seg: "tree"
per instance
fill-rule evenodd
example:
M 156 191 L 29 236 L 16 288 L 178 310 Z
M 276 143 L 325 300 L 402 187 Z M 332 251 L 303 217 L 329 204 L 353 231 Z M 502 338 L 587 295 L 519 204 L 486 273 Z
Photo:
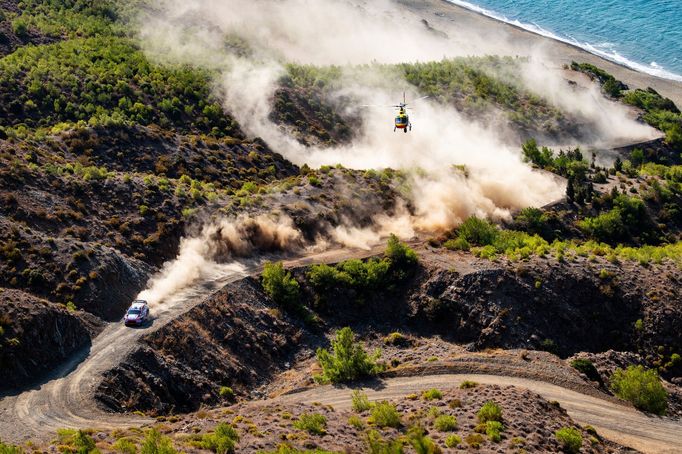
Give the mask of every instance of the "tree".
M 300 288 L 299 284 L 292 276 L 290 272 L 284 270 L 282 262 L 275 263 L 269 262 L 264 265 L 264 270 L 262 274 L 262 284 L 265 291 L 275 302 L 287 307 L 292 308 L 298 305 L 300 294 Z
M 316 353 L 319 364 L 322 368 L 323 372 L 317 379 L 323 382 L 330 382 L 334 383 L 351 381 L 364 377 L 375 375 L 380 369 L 376 362 L 380 355 L 380 351 L 376 350 L 371 356 L 367 354 L 362 344 L 355 341 L 355 336 L 351 328 L 345 327 L 337 331 L 335 338 L 331 343 L 332 350 L 331 353 L 326 349 L 322 348 L 318 348 Z

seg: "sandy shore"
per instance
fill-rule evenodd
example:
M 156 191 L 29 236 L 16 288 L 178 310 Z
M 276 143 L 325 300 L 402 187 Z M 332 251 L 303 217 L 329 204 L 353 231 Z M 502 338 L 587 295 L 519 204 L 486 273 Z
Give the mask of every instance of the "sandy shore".
M 449 34 L 460 33 L 464 30 L 475 30 L 478 36 L 490 36 L 491 41 L 496 40 L 506 46 L 511 46 L 519 56 L 531 56 L 534 51 L 541 47 L 550 64 L 560 67 L 573 61 L 591 63 L 605 70 L 624 82 L 631 88 L 643 88 L 652 87 L 662 95 L 671 99 L 682 108 L 682 82 L 664 79 L 637 71 L 597 56 L 575 46 L 527 31 L 521 28 L 494 19 L 442 0 L 395 0 L 411 12 L 426 20 L 435 28 Z

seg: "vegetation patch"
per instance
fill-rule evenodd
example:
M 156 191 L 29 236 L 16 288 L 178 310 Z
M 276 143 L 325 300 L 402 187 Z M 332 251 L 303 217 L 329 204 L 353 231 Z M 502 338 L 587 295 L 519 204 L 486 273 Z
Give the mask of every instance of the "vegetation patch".
M 666 413 L 668 395 L 664 388 L 656 371 L 651 369 L 647 369 L 641 366 L 630 366 L 626 369 L 616 369 L 610 381 L 611 390 L 619 397 L 625 400 L 632 402 L 635 407 L 641 410 L 656 414 L 662 415 Z
M 582 445 L 582 436 L 579 430 L 569 427 L 563 427 L 555 432 L 555 436 L 557 440 L 561 446 L 563 450 L 569 453 L 579 453 Z
M 361 343 L 355 341 L 355 334 L 348 326 L 337 331 L 335 338 L 331 344 L 332 349 L 331 354 L 328 349 L 318 348 L 316 353 L 318 362 L 322 368 L 323 373 L 315 378 L 321 382 L 330 382 L 335 383 L 352 381 L 360 378 L 369 377 L 377 374 L 382 369 L 376 362 L 382 353 L 377 349 L 372 355 L 368 354 Z

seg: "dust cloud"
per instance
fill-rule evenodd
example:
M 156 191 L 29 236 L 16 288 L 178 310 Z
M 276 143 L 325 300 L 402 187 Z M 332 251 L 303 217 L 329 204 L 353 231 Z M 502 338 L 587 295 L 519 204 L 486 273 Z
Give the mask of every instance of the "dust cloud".
M 563 196 L 564 184 L 551 175 L 531 170 L 521 159 L 517 144 L 506 144 L 504 135 L 488 126 L 463 117 L 456 109 L 426 100 L 416 105 L 410 116 L 414 127 L 411 133 L 393 132 L 391 109 L 365 109 L 355 113 L 362 116 L 362 127 L 351 144 L 330 148 L 304 146 L 269 120 L 272 97 L 287 63 L 345 66 L 359 64 L 429 61 L 450 57 L 491 54 L 517 55 L 519 50 L 506 47 L 503 36 L 479 36 L 477 30 L 460 30 L 447 36 L 427 28 L 420 19 L 388 0 L 153 0 L 138 18 L 139 36 L 145 53 L 160 63 L 189 64 L 212 70 L 215 93 L 248 134 L 264 138 L 271 148 L 298 164 L 314 166 L 340 164 L 354 169 L 395 167 L 409 175 L 405 198 L 412 210 L 397 206 L 392 217 L 378 212 L 371 227 L 360 228 L 351 220 L 326 232 L 328 238 L 345 246 L 367 248 L 392 231 L 407 239 L 417 232 L 439 232 L 456 226 L 472 214 L 493 219 L 509 219 L 511 211 L 529 206 L 541 206 Z M 158 301 L 216 269 L 216 263 L 259 252 L 303 247 L 301 237 L 289 220 L 264 218 L 211 222 L 197 236 L 183 239 L 177 259 L 164 267 L 141 296 Z M 568 112 L 578 112 L 595 120 L 607 142 L 612 134 L 644 133 L 621 107 L 607 103 L 597 91 L 588 91 L 577 99 L 559 73 L 530 67 L 523 75 L 527 85 Z M 339 93 L 370 104 L 396 104 L 405 89 L 410 100 L 420 96 L 404 82 L 385 75 L 373 75 L 371 82 L 347 73 Z M 542 61 L 538 50 L 531 61 Z
M 290 218 L 283 216 L 260 215 L 255 217 L 243 216 L 233 220 L 223 219 L 205 223 L 199 234 L 181 239 L 178 256 L 172 261 L 167 262 L 158 273 L 151 278 L 146 288 L 137 298 L 146 300 L 151 305 L 156 305 L 183 289 L 198 281 L 211 281 L 227 273 L 241 271 L 242 267 L 238 266 L 234 260 L 256 255 L 291 250 L 303 247 L 304 243 L 300 232 L 294 227 Z

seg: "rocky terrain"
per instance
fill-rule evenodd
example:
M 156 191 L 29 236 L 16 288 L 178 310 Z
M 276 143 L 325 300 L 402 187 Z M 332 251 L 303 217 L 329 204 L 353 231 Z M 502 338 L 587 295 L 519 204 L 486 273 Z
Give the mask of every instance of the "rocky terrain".
M 3 309 L 2 317 L 0 321 L 0 338 L 6 343 L 0 351 L 0 367 L 3 372 L 3 379 L 0 385 L 0 392 L 33 384 L 37 377 L 53 370 L 63 362 L 79 354 L 89 346 L 93 337 L 101 330 L 101 320 L 85 312 L 73 312 L 60 305 L 54 304 L 18 290 L 5 289 L 0 292 L 0 299 Z
M 472 384 L 470 389 L 439 389 L 439 397 L 427 398 L 418 394 L 407 394 L 401 398 L 391 400 L 400 421 L 395 427 L 382 427 L 371 409 L 353 410 L 344 405 L 340 408 L 321 404 L 284 404 L 273 401 L 240 404 L 181 416 L 161 417 L 155 427 L 177 446 L 188 452 L 201 452 L 207 449 L 203 443 L 221 422 L 231 424 L 240 435 L 235 448 L 240 452 L 280 452 L 284 449 L 312 450 L 321 449 L 325 452 L 368 452 L 371 439 L 378 446 L 393 443 L 403 444 L 409 447 L 417 437 L 406 428 L 415 425 L 422 428 L 427 441 L 445 451 L 452 449 L 480 449 L 484 452 L 562 452 L 562 447 L 552 434 L 563 427 L 576 427 L 582 438 L 582 452 L 636 452 L 603 439 L 593 428 L 577 426 L 559 405 L 550 402 L 529 391 L 523 391 L 513 388 Z M 491 400 L 501 407 L 503 428 L 500 441 L 492 441 L 482 428 L 476 415 L 482 406 Z M 145 439 L 139 432 L 132 430 L 109 433 L 92 430 L 92 435 L 98 448 L 105 450 L 115 449 L 123 438 L 136 445 Z M 323 415 L 325 421 L 319 434 L 296 427 L 300 416 L 307 414 Z M 453 416 L 456 422 L 454 428 L 442 429 L 443 416 Z M 454 434 L 458 441 L 445 441 Z M 367 429 L 373 430 L 372 435 L 367 436 Z
M 383 348 L 382 361 L 394 368 L 419 367 L 470 351 L 484 351 L 490 348 L 545 350 L 565 358 L 577 352 L 630 351 L 639 349 L 666 356 L 680 344 L 679 331 L 682 314 L 676 302 L 677 266 L 670 264 L 654 265 L 647 269 L 634 264 L 613 265 L 603 260 L 566 262 L 537 258 L 520 264 L 503 261 L 496 263 L 454 252 L 426 249 L 420 253 L 420 265 L 415 275 L 392 292 L 379 291 L 359 299 L 353 290 L 327 295 L 323 307 L 317 302 L 315 292 L 306 281 L 306 269 L 293 270 L 304 290 L 305 304 L 314 315 L 302 316 L 272 301 L 257 282 L 249 279 L 228 286 L 169 325 L 142 340 L 142 345 L 124 364 L 109 373 L 98 392 L 99 399 L 116 411 L 138 409 L 158 414 L 199 409 L 199 405 L 221 402 L 220 387 L 230 386 L 238 396 L 254 396 L 251 390 L 272 381 L 278 372 L 315 367 L 309 360 L 317 347 L 326 345 L 325 333 L 349 325 L 373 346 Z M 677 365 L 666 372 L 668 378 L 681 376 Z M 383 340 L 397 331 L 402 335 L 393 343 Z M 287 374 L 288 386 L 296 388 L 295 374 Z M 300 385 L 310 385 L 310 373 L 304 372 Z M 281 386 L 275 383 L 259 392 L 272 392 Z M 601 269 L 613 273 L 606 279 Z M 641 328 L 636 328 L 637 320 L 643 321 Z M 442 343 L 430 341 L 435 335 Z

